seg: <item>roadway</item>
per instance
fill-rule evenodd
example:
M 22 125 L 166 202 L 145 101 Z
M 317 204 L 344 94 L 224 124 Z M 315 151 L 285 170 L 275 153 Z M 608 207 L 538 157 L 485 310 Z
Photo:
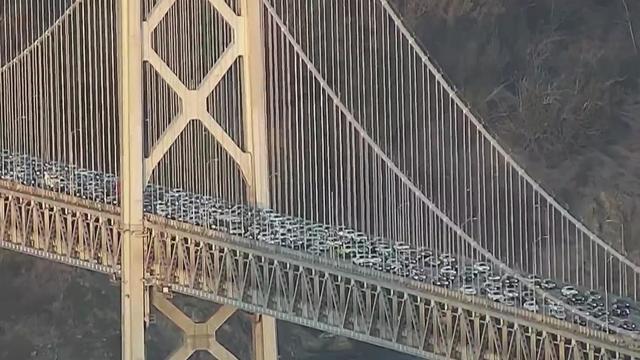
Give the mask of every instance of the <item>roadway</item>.
M 249 206 L 230 203 L 222 199 L 199 195 L 180 189 L 169 189 L 155 185 L 150 185 L 145 188 L 144 209 L 147 213 L 274 245 L 315 255 L 352 263 L 359 266 L 451 289 L 457 289 L 467 295 L 486 297 L 501 304 L 547 315 L 576 324 L 614 333 L 620 331 L 637 332 L 640 321 L 640 306 L 633 301 L 590 289 L 582 289 L 550 279 L 543 279 L 534 275 L 508 273 L 494 268 L 489 262 L 470 258 L 462 254 L 442 253 L 437 249 L 419 248 L 389 239 L 373 237 L 349 228 L 315 223 L 302 219 L 280 214 L 270 209 L 257 209 Z M 114 175 L 92 171 L 2 150 L 0 154 L 0 178 L 28 186 L 38 187 L 98 202 L 118 205 L 118 178 Z M 541 289 L 551 297 L 541 296 L 535 288 Z M 571 311 L 565 307 L 565 302 L 571 305 Z M 549 298 L 562 299 L 562 303 Z

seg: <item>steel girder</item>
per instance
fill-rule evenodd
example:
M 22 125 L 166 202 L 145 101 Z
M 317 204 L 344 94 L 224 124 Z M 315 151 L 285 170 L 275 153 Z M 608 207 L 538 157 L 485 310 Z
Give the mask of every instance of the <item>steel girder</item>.
M 330 264 L 294 251 L 276 248 L 151 216 L 147 218 L 148 235 L 145 239 L 145 263 L 149 283 L 169 287 L 174 291 L 259 313 L 423 357 L 435 359 L 627 359 L 640 357 L 638 350 L 622 339 L 537 315 L 508 311 L 479 298 L 466 299 L 456 292 L 429 287 L 415 290 L 402 281 L 389 281 L 382 276 L 374 276 L 346 264 Z M 116 275 L 120 272 L 120 226 L 116 208 L 105 206 L 97 207 L 81 200 L 64 198 L 45 191 L 23 188 L 0 182 L 0 247 L 100 272 Z

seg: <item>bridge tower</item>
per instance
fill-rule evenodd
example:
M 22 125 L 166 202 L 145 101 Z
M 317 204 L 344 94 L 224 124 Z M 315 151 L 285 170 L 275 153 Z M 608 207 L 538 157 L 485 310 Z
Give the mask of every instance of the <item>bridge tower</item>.
M 171 360 L 186 360 L 197 350 L 208 351 L 220 360 L 236 358 L 215 340 L 215 331 L 237 310 L 229 306 L 223 306 L 206 323 L 196 324 L 159 292 L 152 291 L 144 281 L 144 246 L 146 235 L 143 218 L 143 194 L 145 186 L 158 163 L 191 120 L 210 121 L 205 127 L 236 162 L 247 182 L 247 198 L 260 207 L 269 207 L 268 161 L 266 129 L 264 47 L 262 16 L 262 1 L 241 0 L 241 14 L 234 12 L 224 0 L 208 0 L 234 30 L 234 42 L 216 63 L 196 90 L 189 90 L 162 61 L 151 45 L 151 34 L 177 0 L 159 0 L 145 20 L 142 11 L 142 1 L 119 0 L 119 51 L 120 107 L 122 119 L 122 145 L 121 156 L 122 178 L 122 291 L 122 359 L 127 360 L 145 360 L 145 324 L 151 304 L 184 331 L 184 344 L 170 356 Z M 144 151 L 143 110 L 143 62 L 148 62 L 180 98 L 182 111 L 146 156 Z M 206 99 L 232 65 L 239 57 L 243 70 L 241 86 L 244 100 L 244 149 L 240 148 L 215 121 L 206 116 Z M 254 356 L 255 360 L 277 360 L 276 322 L 274 318 L 256 314 L 252 319 Z

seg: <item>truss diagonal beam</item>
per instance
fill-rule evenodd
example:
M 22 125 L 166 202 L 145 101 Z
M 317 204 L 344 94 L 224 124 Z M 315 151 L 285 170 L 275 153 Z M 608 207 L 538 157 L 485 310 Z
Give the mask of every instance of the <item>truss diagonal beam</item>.
M 238 57 L 239 53 L 239 47 L 235 41 L 223 52 L 221 57 L 216 62 L 213 67 L 209 71 L 198 88 L 198 96 L 207 98 L 217 86 L 234 63 Z
M 194 353 L 200 350 L 210 352 L 216 359 L 223 360 L 237 360 L 237 357 L 234 355 L 218 342 L 215 336 L 216 332 L 235 312 L 235 308 L 227 305 L 222 306 L 205 323 L 196 323 L 187 316 L 176 306 L 159 292 L 154 292 L 152 300 L 154 306 L 165 316 L 182 330 L 183 334 L 183 342 L 180 348 L 179 348 L 170 355 L 169 360 L 183 360 L 187 359 Z
M 248 181 L 253 178 L 253 174 L 251 166 L 251 155 L 243 151 L 224 130 L 219 124 L 208 112 L 204 111 L 201 115 L 201 122 L 220 144 L 237 163 L 245 178 Z
M 177 117 L 172 120 L 169 126 L 155 143 L 148 157 L 144 160 L 145 178 L 147 182 L 157 165 L 167 152 L 171 146 L 190 121 L 182 111 Z
M 154 68 L 157 73 L 161 75 L 164 80 L 177 94 L 180 98 L 184 98 L 188 91 L 187 87 L 184 84 L 168 65 L 163 61 L 157 53 L 150 45 L 150 41 L 145 41 L 145 58 Z M 144 37 L 147 39 L 150 37 L 146 36 Z
M 188 359 L 190 358 L 192 354 L 196 352 L 196 350 L 189 349 L 188 347 L 183 345 L 170 354 L 167 360 L 183 360 Z
M 211 4 L 230 26 L 236 29 L 239 21 L 239 16 L 229 6 L 224 0 L 208 0 Z
M 214 332 L 222 326 L 236 311 L 236 309 L 230 306 L 222 306 L 213 314 L 205 324 L 206 324 L 210 331 Z
M 193 325 L 193 321 L 171 302 L 160 294 L 154 292 L 152 299 L 153 304 L 161 313 L 165 315 L 170 314 L 170 320 L 184 332 L 188 331 Z
M 166 15 L 173 6 L 177 0 L 162 0 L 154 6 L 145 22 L 147 28 L 150 34 L 154 30 Z

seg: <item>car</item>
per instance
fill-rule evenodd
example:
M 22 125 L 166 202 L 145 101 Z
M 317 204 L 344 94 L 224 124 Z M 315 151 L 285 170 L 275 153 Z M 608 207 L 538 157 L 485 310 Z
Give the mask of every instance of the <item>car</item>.
M 451 282 L 449 280 L 437 278 L 432 281 L 432 284 L 439 287 L 448 288 L 451 286 Z
M 526 302 L 535 300 L 535 294 L 533 291 L 527 290 L 528 291 L 523 291 L 521 294 L 521 298 Z
M 480 274 L 480 272 L 473 267 L 471 266 L 465 266 L 463 272 L 464 274 L 474 278 L 477 278 Z
M 473 276 L 467 273 L 464 273 L 460 275 L 460 281 L 465 284 L 473 283 L 475 279 Z
M 636 331 L 637 329 L 637 325 L 634 323 L 628 320 L 624 320 L 620 325 L 621 328 L 628 331 Z
M 577 305 L 584 305 L 587 301 L 587 297 L 581 294 L 577 293 L 572 295 L 571 295 L 568 300 L 568 304 L 576 306 Z
M 561 294 L 565 297 L 570 297 L 574 295 L 579 294 L 578 290 L 573 286 L 564 286 L 561 290 Z
M 590 312 L 590 315 L 595 318 L 600 318 L 608 314 L 607 313 L 605 310 L 603 310 L 605 309 L 600 307 L 595 309 Z
M 491 271 L 491 267 L 488 263 L 484 262 L 477 262 L 473 265 L 473 269 L 479 272 L 480 273 L 487 273 Z
M 613 302 L 613 306 L 619 308 L 623 308 L 630 309 L 631 305 L 628 301 L 618 298 Z
M 453 276 L 457 276 L 457 268 L 449 265 L 442 267 L 439 271 L 440 275 Z
M 495 290 L 502 291 L 502 285 L 503 284 L 489 281 L 487 281 L 482 284 L 481 288 L 486 294 L 486 290 L 492 289 Z
M 504 305 L 514 307 L 516 303 L 514 299 L 512 298 L 504 297 L 500 299 L 499 302 Z
M 576 313 L 577 314 L 583 316 L 590 316 L 590 313 L 591 309 L 587 306 L 581 306 L 575 309 Z
M 487 275 L 486 280 L 492 282 L 496 283 L 501 281 L 502 277 L 499 275 Z
M 508 285 L 518 285 L 520 281 L 520 280 L 512 275 L 504 275 L 501 280 L 503 284 Z
M 384 255 L 391 254 L 393 251 L 392 247 L 389 244 L 383 243 L 382 244 L 378 244 L 376 248 L 379 253 Z M 337 241 L 337 238 L 336 239 Z
M 418 256 L 421 258 L 425 259 L 433 256 L 433 251 L 429 249 L 424 248 L 420 248 L 419 250 L 418 248 Z
M 460 291 L 464 293 L 466 295 L 475 295 L 477 294 L 477 290 L 474 286 L 468 285 L 463 285 L 460 289 Z
M 448 253 L 444 253 L 439 256 L 439 258 L 440 260 L 447 265 L 454 265 L 458 262 L 457 261 L 453 255 Z
M 495 289 L 490 288 L 486 290 L 486 294 L 489 299 L 495 301 L 501 301 L 504 297 L 501 290 Z
M 551 308 L 551 316 L 555 317 L 557 319 L 561 320 L 565 320 L 567 316 L 565 311 L 564 307 L 560 306 L 553 306 L 555 307 Z
M 536 302 L 535 300 L 530 300 L 525 302 L 524 301 L 523 308 L 529 311 L 536 312 L 540 311 L 539 310 L 539 306 Z
M 446 273 L 441 273 L 439 276 L 440 278 L 445 279 L 451 282 L 455 281 L 457 276 L 456 274 L 448 272 L 444 272 Z
M 411 275 L 411 278 L 416 281 L 420 281 L 423 282 L 427 280 L 427 277 L 424 275 L 418 274 L 415 274 Z M 374 267 L 374 269 L 378 269 L 376 268 Z
M 590 290 L 585 293 L 585 296 L 587 296 L 589 300 L 600 300 L 604 297 L 601 294 L 594 290 Z
M 587 325 L 587 321 L 585 319 L 578 315 L 574 315 L 573 318 L 573 323 L 581 326 L 585 326 Z
M 590 299 L 589 299 L 586 305 L 593 310 L 594 309 L 605 306 L 605 304 L 603 300 L 597 300 L 592 298 Z
M 433 268 L 435 267 L 439 267 L 444 262 L 438 258 L 434 256 L 432 256 L 425 259 L 425 261 L 426 265 Z
M 630 313 L 630 311 L 628 308 L 622 307 L 616 307 L 614 303 L 614 307 L 611 310 L 611 316 L 612 316 L 623 319 L 629 317 Z
M 519 297 L 520 295 L 518 290 L 511 288 L 506 288 L 503 290 L 503 294 L 505 298 L 511 299 L 515 299 Z
M 541 287 L 546 290 L 552 290 L 557 288 L 557 283 L 551 279 L 544 279 L 541 283 Z
M 532 284 L 536 287 L 540 287 L 540 286 L 542 282 L 542 278 L 540 276 L 533 274 L 529 274 L 526 279 L 528 283 Z

